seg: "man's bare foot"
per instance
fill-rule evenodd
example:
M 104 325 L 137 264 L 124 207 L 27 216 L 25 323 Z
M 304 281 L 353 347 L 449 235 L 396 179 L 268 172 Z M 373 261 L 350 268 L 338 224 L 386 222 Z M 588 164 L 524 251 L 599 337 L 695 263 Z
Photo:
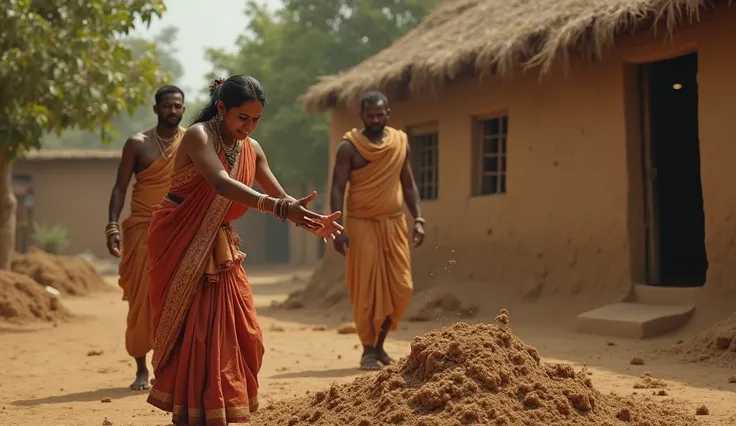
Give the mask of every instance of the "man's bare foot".
M 149 383 L 149 373 L 146 369 L 145 371 L 140 371 L 137 373 L 135 381 L 130 385 L 130 390 L 145 390 L 150 388 Z
M 387 354 L 387 352 L 382 348 L 378 350 L 377 359 L 379 362 L 386 366 L 387 366 L 393 363 L 393 359 Z
M 372 371 L 379 370 L 382 368 L 378 361 L 378 357 L 375 351 L 371 350 L 372 351 L 366 351 L 362 356 L 360 362 L 360 370 L 368 370 Z

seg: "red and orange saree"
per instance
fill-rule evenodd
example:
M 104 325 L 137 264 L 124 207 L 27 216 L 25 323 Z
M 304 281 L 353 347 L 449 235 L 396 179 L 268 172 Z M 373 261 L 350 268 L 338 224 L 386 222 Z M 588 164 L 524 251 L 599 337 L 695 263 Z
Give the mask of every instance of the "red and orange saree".
M 264 352 L 262 332 L 257 321 L 252 292 L 241 262 L 246 256 L 237 248 L 240 240 L 230 222 L 244 214 L 248 208 L 219 196 L 192 164 L 173 171 L 169 193 L 154 212 L 149 231 L 148 248 L 153 341 L 154 345 L 153 364 L 156 379 L 148 398 L 149 403 L 172 414 L 175 425 L 225 426 L 229 423 L 246 422 L 257 406 L 258 375 Z M 238 159 L 229 172 L 231 177 L 252 187 L 255 176 L 256 155 L 249 140 L 245 140 Z M 221 154 L 224 167 L 229 168 Z

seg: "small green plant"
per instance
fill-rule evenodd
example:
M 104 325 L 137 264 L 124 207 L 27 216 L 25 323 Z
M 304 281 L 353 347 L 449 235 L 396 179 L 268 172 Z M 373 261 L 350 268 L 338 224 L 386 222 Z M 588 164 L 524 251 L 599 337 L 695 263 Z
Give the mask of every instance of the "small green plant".
M 57 224 L 51 227 L 44 226 L 34 222 L 34 238 L 40 249 L 52 254 L 60 254 L 69 244 L 66 228 Z

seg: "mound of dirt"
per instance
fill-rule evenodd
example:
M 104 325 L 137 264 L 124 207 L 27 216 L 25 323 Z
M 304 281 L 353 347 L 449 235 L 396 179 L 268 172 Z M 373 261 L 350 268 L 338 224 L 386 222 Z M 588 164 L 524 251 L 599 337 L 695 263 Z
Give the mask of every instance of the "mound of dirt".
M 349 308 L 349 297 L 345 281 L 345 261 L 343 257 L 330 249 L 326 254 L 324 259 L 303 289 L 293 292 L 283 303 L 275 303 L 274 306 L 286 309 L 313 308 L 334 308 L 338 306 Z M 475 305 L 463 303 L 451 292 L 429 290 L 424 293 L 417 294 L 412 301 L 406 316 L 406 320 L 417 322 L 438 320 L 448 318 L 454 318 L 465 319 L 475 317 L 479 308 Z
M 43 286 L 53 287 L 63 294 L 74 295 L 85 295 L 92 291 L 104 290 L 109 288 L 92 264 L 80 258 L 52 255 L 41 250 L 34 249 L 23 255 L 15 255 L 12 261 L 12 270 L 16 272 L 30 277 Z
M 288 309 L 297 309 L 305 307 L 316 308 L 328 308 L 333 307 L 339 304 L 348 302 L 348 295 L 345 283 L 345 259 L 333 250 L 328 250 L 325 255 L 324 259 L 312 276 L 304 289 L 291 293 L 287 299 L 282 303 L 275 306 Z
M 461 302 L 453 293 L 431 291 L 420 301 L 418 296 L 412 303 L 409 312 L 406 316 L 407 320 L 417 322 L 439 320 L 447 318 L 456 318 L 465 319 L 474 317 L 477 313 L 478 309 L 477 305 L 468 304 Z
M 729 317 L 716 323 L 710 327 L 703 330 L 688 340 L 675 346 L 673 351 L 682 355 L 684 359 L 691 362 L 710 361 L 721 361 L 731 363 L 736 360 L 736 312 Z
M 536 349 L 525 344 L 507 328 L 494 325 L 458 323 L 413 339 L 410 356 L 374 375 L 365 375 L 348 384 L 338 385 L 304 398 L 283 401 L 265 408 L 253 416 L 253 423 L 267 426 L 286 425 L 344 425 L 367 426 L 395 424 L 419 426 L 470 425 L 587 425 L 692 426 L 698 424 L 694 417 L 647 400 L 637 400 L 602 394 L 595 390 L 588 375 L 565 364 L 543 364 Z
M 52 322 L 69 317 L 68 313 L 61 304 L 58 298 L 49 293 L 33 279 L 28 276 L 9 271 L 0 271 L 0 319 L 10 322 L 19 324 L 37 321 L 45 321 Z

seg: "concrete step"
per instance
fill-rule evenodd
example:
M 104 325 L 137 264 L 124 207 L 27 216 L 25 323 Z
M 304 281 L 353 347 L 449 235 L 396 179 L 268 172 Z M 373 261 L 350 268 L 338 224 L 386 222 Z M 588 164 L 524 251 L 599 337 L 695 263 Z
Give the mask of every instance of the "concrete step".
M 702 290 L 702 287 L 694 287 L 686 288 L 653 286 L 649 285 L 635 284 L 633 288 L 634 301 L 640 303 L 651 305 L 664 305 L 671 306 L 675 305 L 684 306 L 695 305 L 698 296 Z
M 622 302 L 608 305 L 577 315 L 578 330 L 582 332 L 606 336 L 636 339 L 648 338 L 674 331 L 683 326 L 691 317 L 695 309 L 695 305 L 670 305 L 666 306 L 641 303 L 637 302 Z

